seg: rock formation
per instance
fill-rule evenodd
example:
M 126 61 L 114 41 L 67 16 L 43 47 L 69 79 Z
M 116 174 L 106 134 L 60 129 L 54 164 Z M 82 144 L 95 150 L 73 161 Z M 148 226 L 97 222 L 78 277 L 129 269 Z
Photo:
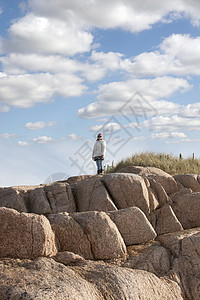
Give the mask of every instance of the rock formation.
M 78 176 L 72 177 L 65 181 L 46 185 L 20 187 L 0 188 L 0 299 L 66 299 L 73 300 L 86 299 L 90 300 L 113 299 L 174 299 L 195 300 L 200 298 L 200 189 L 199 176 L 194 174 L 177 175 L 173 177 L 157 168 L 131 166 L 112 174 L 93 176 Z

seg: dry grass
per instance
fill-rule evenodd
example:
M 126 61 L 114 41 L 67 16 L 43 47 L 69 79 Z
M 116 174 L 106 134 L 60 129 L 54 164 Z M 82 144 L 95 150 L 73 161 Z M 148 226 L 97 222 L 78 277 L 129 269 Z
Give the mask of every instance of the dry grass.
M 116 172 L 122 168 L 128 166 L 132 165 L 137 166 L 141 166 L 148 167 L 146 166 L 156 167 L 172 175 L 181 174 L 191 173 L 196 174 L 200 174 L 200 159 L 194 158 L 196 159 L 190 158 L 185 158 L 180 159 L 171 155 L 168 155 L 164 153 L 145 152 L 140 154 L 136 154 L 130 157 L 128 157 L 124 160 L 122 160 L 114 167 L 109 169 L 108 173 L 115 172 Z

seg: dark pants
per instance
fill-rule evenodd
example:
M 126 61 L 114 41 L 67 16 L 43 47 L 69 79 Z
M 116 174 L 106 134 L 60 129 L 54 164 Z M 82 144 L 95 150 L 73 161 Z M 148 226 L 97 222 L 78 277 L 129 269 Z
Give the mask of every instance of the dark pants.
M 97 169 L 97 174 L 98 174 L 102 173 L 103 169 L 102 168 L 102 159 L 96 159 L 98 160 L 94 160 L 96 161 Z

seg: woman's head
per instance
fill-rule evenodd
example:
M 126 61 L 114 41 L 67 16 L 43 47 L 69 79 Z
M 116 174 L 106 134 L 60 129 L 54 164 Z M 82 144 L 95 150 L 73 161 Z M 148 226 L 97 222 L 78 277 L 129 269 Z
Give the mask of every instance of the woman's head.
M 99 140 L 103 139 L 102 134 L 103 133 L 98 133 L 97 138 L 97 140 Z

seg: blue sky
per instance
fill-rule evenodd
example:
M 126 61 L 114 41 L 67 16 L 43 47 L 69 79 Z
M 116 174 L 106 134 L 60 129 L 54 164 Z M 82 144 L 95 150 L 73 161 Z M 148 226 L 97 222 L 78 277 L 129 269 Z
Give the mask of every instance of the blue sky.
M 107 151 L 105 164 L 110 164 L 133 154 L 146 151 L 163 152 L 177 156 L 181 152 L 185 158 L 194 155 L 199 158 L 200 102 L 199 96 L 200 56 L 200 2 L 196 0 L 170 0 L 163 2 L 159 0 L 144 1 L 122 0 L 71 0 L 30 0 L 26 1 L 14 0 L 0 0 L 0 171 L 0 186 L 23 185 L 38 184 L 81 174 L 94 174 L 96 167 L 90 157 L 96 134 L 101 130 L 107 143 Z

